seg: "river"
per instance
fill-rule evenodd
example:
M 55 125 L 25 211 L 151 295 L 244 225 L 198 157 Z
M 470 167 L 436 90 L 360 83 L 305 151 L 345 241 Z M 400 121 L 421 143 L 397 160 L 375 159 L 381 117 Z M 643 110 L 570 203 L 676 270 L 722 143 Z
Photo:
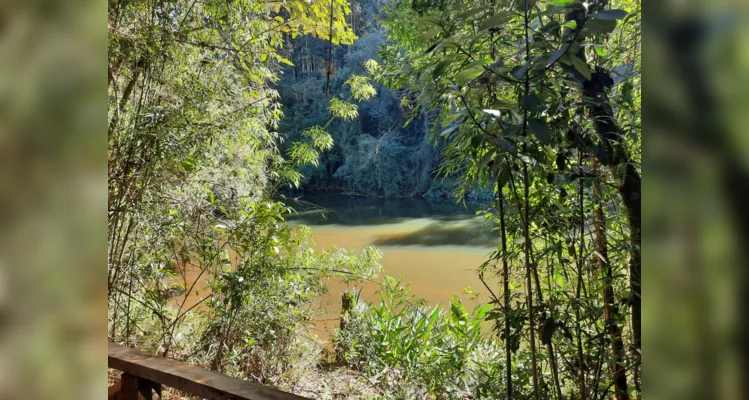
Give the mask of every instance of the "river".
M 498 239 L 484 224 L 482 216 L 477 216 L 478 206 L 465 206 L 452 203 L 433 203 L 422 199 L 406 198 L 393 199 L 325 194 L 297 195 L 298 201 L 290 199 L 285 201 L 299 212 L 288 218 L 289 224 L 304 224 L 312 228 L 318 248 L 326 248 L 332 245 L 356 251 L 372 244 L 383 252 L 383 272 L 376 281 L 362 287 L 362 299 L 379 303 L 378 284 L 385 275 L 400 277 L 411 286 L 411 293 L 434 305 L 439 304 L 447 307 L 452 296 L 460 296 L 470 311 L 477 302 L 463 289 L 470 288 L 485 301 L 489 295 L 476 274 L 476 270 L 496 246 Z M 325 340 L 337 324 L 340 307 L 340 293 L 354 287 L 334 281 L 328 282 L 329 292 L 320 299 L 319 305 L 324 311 L 315 326 L 315 333 Z

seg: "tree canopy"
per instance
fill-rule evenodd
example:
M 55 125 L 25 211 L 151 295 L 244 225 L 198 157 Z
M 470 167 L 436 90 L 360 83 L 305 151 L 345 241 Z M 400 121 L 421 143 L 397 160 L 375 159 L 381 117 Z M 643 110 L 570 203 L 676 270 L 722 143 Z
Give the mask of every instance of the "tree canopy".
M 641 396 L 641 126 L 640 3 L 635 0 L 480 0 L 242 1 L 180 0 L 160 2 L 122 0 L 109 2 L 108 114 L 109 338 L 266 384 L 292 388 L 305 377 L 336 366 L 350 368 L 362 379 L 357 390 L 385 398 L 628 398 Z M 281 190 L 289 188 L 389 196 L 418 196 L 483 201 L 485 222 L 499 233 L 497 248 L 477 270 L 486 290 L 485 302 L 469 313 L 457 298 L 446 312 L 411 295 L 407 284 L 388 277 L 383 284 L 380 304 L 368 304 L 346 292 L 341 327 L 333 334 L 334 363 L 309 331 L 317 316 L 313 301 L 325 291 L 327 278 L 362 283 L 381 272 L 379 249 L 317 251 L 310 228 L 284 223 L 292 209 L 278 199 Z

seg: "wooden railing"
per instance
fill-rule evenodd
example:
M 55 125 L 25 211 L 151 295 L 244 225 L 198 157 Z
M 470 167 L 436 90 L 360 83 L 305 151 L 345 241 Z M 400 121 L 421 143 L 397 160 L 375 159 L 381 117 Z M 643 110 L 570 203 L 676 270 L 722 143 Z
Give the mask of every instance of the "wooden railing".
M 161 385 L 168 386 L 205 399 L 268 400 L 311 400 L 306 398 L 274 389 L 255 383 L 227 376 L 216 372 L 193 366 L 174 360 L 157 356 L 132 348 L 109 342 L 108 352 L 108 367 L 122 372 L 118 397 L 122 400 L 129 400 L 161 398 Z M 110 398 L 114 395 L 110 392 Z

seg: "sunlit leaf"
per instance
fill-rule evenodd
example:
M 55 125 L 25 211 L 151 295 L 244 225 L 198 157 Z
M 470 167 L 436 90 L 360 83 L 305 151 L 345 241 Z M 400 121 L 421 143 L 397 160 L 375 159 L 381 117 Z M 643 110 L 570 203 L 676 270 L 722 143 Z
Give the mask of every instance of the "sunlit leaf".
M 483 67 L 476 67 L 467 69 L 460 72 L 455 76 L 455 80 L 458 85 L 463 86 L 471 81 L 480 75 L 481 75 L 484 70 Z
M 570 6 L 575 4 L 579 4 L 582 2 L 579 0 L 550 0 L 547 5 L 562 7 Z
M 442 122 L 442 126 L 447 126 L 454 121 L 459 117 L 463 115 L 462 113 L 454 113 L 456 114 L 452 114 L 444 118 Z
M 494 150 L 490 150 L 484 155 L 479 163 L 478 168 L 479 170 L 483 170 L 493 158 L 495 154 Z

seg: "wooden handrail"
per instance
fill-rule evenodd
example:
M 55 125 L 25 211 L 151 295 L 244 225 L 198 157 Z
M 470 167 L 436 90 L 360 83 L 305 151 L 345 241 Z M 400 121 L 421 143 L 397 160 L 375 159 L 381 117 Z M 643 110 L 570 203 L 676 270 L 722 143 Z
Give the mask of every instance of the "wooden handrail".
M 176 360 L 156 356 L 137 349 L 131 348 L 110 342 L 108 346 L 108 367 L 123 372 L 122 385 L 122 394 L 123 400 L 137 399 L 139 394 L 147 400 L 151 400 L 152 390 L 160 397 L 162 384 L 206 399 L 267 400 L 311 400 L 306 398 L 274 389 L 252 382 L 231 377 L 212 371 L 180 362 Z

